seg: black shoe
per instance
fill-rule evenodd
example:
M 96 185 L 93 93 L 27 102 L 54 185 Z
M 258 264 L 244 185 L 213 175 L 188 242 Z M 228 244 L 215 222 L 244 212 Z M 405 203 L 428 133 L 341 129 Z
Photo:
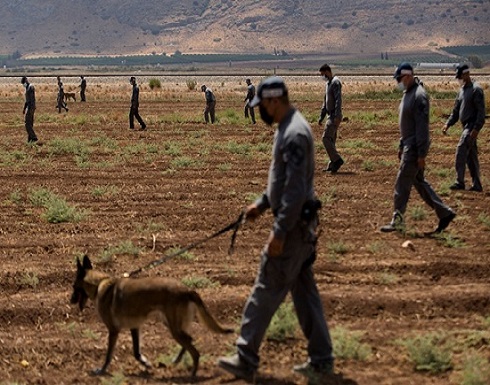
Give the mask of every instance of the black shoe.
M 332 164 L 330 170 L 331 173 L 336 173 L 344 163 L 343 159 L 341 158 L 340 158 Z
M 482 187 L 479 187 L 473 186 L 468 190 L 471 191 L 477 192 L 481 192 L 483 191 Z
M 464 190 L 465 188 L 465 186 L 464 185 L 459 183 L 460 182 L 457 182 L 455 183 L 449 187 L 452 190 Z
M 332 162 L 329 162 L 326 168 L 323 169 L 324 172 L 330 172 L 332 169 Z
M 142 126 L 140 130 L 142 131 L 146 130 L 147 126 L 145 125 L 143 126 Z
M 293 371 L 304 376 L 309 380 L 308 384 L 315 385 L 322 385 L 327 383 L 328 378 L 334 374 L 334 367 L 333 362 L 327 362 L 319 364 L 314 364 L 309 360 L 301 365 L 297 365 L 293 367 Z
M 255 383 L 256 369 L 251 366 L 243 361 L 238 354 L 236 354 L 230 357 L 223 357 L 219 358 L 218 362 L 218 366 L 223 369 L 241 379 L 245 380 L 246 382 L 254 384 Z
M 402 232 L 405 228 L 405 226 L 402 214 L 398 211 L 396 211 L 393 216 L 392 221 L 388 224 L 381 227 L 380 230 L 382 232 L 391 232 L 398 231 Z
M 441 219 L 440 218 L 438 226 L 435 230 L 434 233 L 438 234 L 445 230 L 448 226 L 454 219 L 456 217 L 456 213 L 452 213 Z

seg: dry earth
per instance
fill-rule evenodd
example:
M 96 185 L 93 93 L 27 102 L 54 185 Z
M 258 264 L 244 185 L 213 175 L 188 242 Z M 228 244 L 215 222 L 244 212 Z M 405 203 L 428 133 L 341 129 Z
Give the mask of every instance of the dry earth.
M 142 350 L 156 366 L 148 373 L 132 358 L 129 332 L 120 338 L 110 370 L 114 377 L 93 378 L 89 371 L 101 364 L 105 353 L 107 333 L 91 305 L 82 313 L 69 304 L 76 257 L 88 253 L 98 268 L 117 276 L 139 267 L 173 250 L 204 238 L 236 219 L 238 212 L 265 188 L 273 131 L 260 122 L 254 127 L 241 116 L 246 86 L 241 78 L 205 78 L 216 92 L 218 125 L 202 124 L 203 94 L 187 90 L 185 77 L 162 78 L 162 89 L 150 91 L 147 78 L 141 78 L 141 114 L 148 124 L 148 131 L 129 131 L 127 121 L 130 87 L 125 77 L 88 78 L 87 103 L 69 102 L 69 113 L 55 112 L 56 82 L 54 78 L 32 78 L 38 100 L 35 128 L 43 145 L 27 147 L 22 118 L 23 90 L 17 78 L 0 78 L 0 261 L 0 381 L 5 384 L 154 384 L 158 383 L 243 384 L 216 368 L 217 357 L 232 353 L 236 335 L 221 337 L 207 332 L 196 322 L 193 333 L 202 357 L 197 379 L 192 379 L 185 365 L 156 365 L 176 352 L 177 346 L 160 323 L 152 320 L 143 331 Z M 454 178 L 453 163 L 460 127 L 453 128 L 449 136 L 441 136 L 442 115 L 450 112 L 452 99 L 432 100 L 432 145 L 426 177 L 458 215 L 444 239 L 424 238 L 423 233 L 434 228 L 438 219 L 414 192 L 409 203 L 407 234 L 382 234 L 377 229 L 391 217 L 393 185 L 397 169 L 396 146 L 398 138 L 396 119 L 398 100 L 358 98 L 357 94 L 394 88 L 389 78 L 344 77 L 346 123 L 342 123 L 338 145 L 347 163 L 336 176 L 322 172 L 326 159 L 321 143 L 322 129 L 316 123 L 324 85 L 315 77 L 287 77 L 293 101 L 311 122 L 316 137 L 317 159 L 316 191 L 323 201 L 322 230 L 315 272 L 331 330 L 362 331 L 362 341 L 372 349 L 366 361 L 339 357 L 336 362 L 337 384 L 382 385 L 461 384 L 469 357 L 483 357 L 489 370 L 490 346 L 490 193 L 490 145 L 488 129 L 483 131 L 478 142 L 485 193 L 451 192 L 447 188 Z M 144 274 L 152 276 L 169 276 L 202 286 L 198 290 L 220 322 L 238 327 L 241 312 L 255 277 L 259 255 L 268 233 L 272 219 L 269 213 L 252 225 L 246 224 L 238 234 L 235 254 L 228 256 L 229 235 L 211 240 L 191 251 L 187 258 L 176 258 Z M 305 339 L 300 334 L 281 342 L 263 341 L 259 383 L 271 385 L 306 384 L 304 380 L 291 372 L 291 367 L 305 359 Z M 452 370 L 435 375 L 415 370 L 405 345 L 396 342 L 436 332 L 442 339 L 440 345 L 449 344 L 452 355 Z M 36 206 L 33 197 L 42 190 L 53 193 L 86 215 L 78 222 L 48 223 L 45 208 Z M 457 90 L 451 76 L 424 79 L 431 90 Z M 78 79 L 65 77 L 65 90 L 76 89 Z M 403 241 L 410 240 L 415 248 L 402 248 Z M 487 107 L 489 78 L 481 78 L 486 87 Z

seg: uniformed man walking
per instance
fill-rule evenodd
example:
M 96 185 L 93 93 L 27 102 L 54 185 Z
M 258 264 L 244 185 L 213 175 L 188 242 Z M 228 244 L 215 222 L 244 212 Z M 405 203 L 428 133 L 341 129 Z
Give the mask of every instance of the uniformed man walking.
M 434 209 L 439 220 L 438 226 L 433 233 L 439 233 L 446 229 L 456 215 L 449 207 L 444 204 L 424 177 L 425 166 L 430 144 L 429 127 L 429 101 L 425 89 L 414 76 L 413 67 L 408 63 L 403 63 L 398 66 L 394 75 L 399 87 L 404 93 L 399 108 L 399 127 L 401 135 L 398 156 L 400 160 L 400 165 L 395 184 L 394 201 L 394 210 L 392 221 L 379 229 L 383 232 L 402 231 L 405 225 L 403 218 L 407 205 L 412 187 L 413 185 L 421 197 L 430 207 Z
M 250 106 L 250 103 L 253 99 L 255 95 L 255 87 L 252 83 L 250 79 L 246 79 L 247 88 L 247 92 L 246 96 L 244 100 L 246 104 L 245 103 L 244 111 L 244 115 L 246 119 L 251 118 L 253 124 L 256 124 L 254 108 Z
M 472 81 L 468 64 L 462 64 L 457 67 L 456 72 L 456 77 L 461 84 L 461 88 L 456 98 L 452 113 L 443 128 L 443 133 L 446 134 L 449 127 L 453 125 L 460 119 L 463 129 L 457 148 L 455 166 L 457 177 L 456 182 L 449 188 L 453 190 L 465 190 L 465 170 L 467 164 L 472 180 L 472 185 L 469 190 L 479 192 L 483 192 L 480 176 L 480 168 L 478 156 L 477 137 L 483 126 L 485 121 L 485 108 L 484 93 L 480 85 Z
M 36 107 L 35 89 L 33 85 L 29 83 L 27 77 L 23 76 L 21 79 L 21 84 L 23 84 L 26 90 L 25 93 L 25 103 L 23 108 L 23 112 L 25 121 L 25 128 L 27 132 L 28 136 L 28 143 L 34 143 L 38 141 L 38 139 L 35 133 L 33 128 L 34 122 L 34 115 Z
M 67 107 L 67 105 L 64 100 L 64 91 L 63 84 L 60 77 L 58 75 L 57 79 L 58 87 L 57 104 L 58 112 L 61 113 L 61 109 L 65 109 L 66 112 L 70 111 L 69 110 Z
M 266 191 L 261 198 L 246 208 L 246 220 L 253 220 L 270 208 L 274 216 L 274 223 L 261 257 L 260 270 L 243 313 L 240 335 L 237 341 L 237 355 L 219 358 L 218 366 L 239 378 L 253 383 L 259 364 L 259 349 L 272 317 L 289 292 L 291 293 L 301 328 L 308 341 L 308 360 L 293 369 L 319 384 L 325 384 L 325 376 L 332 375 L 334 362 L 331 339 L 325 318 L 322 304 L 313 274 L 312 266 L 315 259 L 316 229 L 318 222 L 317 209 L 319 208 L 314 191 L 314 144 L 310 126 L 301 114 L 290 104 L 286 85 L 280 77 L 273 76 L 264 80 L 259 86 L 255 97 L 250 104 L 253 107 L 260 104 L 260 114 L 263 121 L 268 125 L 278 124 L 274 139 L 273 154 Z
M 206 103 L 204 111 L 204 116 L 206 124 L 207 122 L 208 124 L 210 119 L 213 125 L 215 121 L 215 112 L 216 100 L 215 96 L 213 92 L 210 88 L 205 85 L 201 85 L 201 91 L 205 93 L 205 99 Z
M 327 167 L 323 171 L 329 171 L 332 173 L 336 173 L 344 163 L 344 161 L 338 152 L 336 148 L 337 133 L 342 119 L 342 85 L 340 80 L 337 76 L 333 76 L 331 68 L 328 64 L 323 64 L 319 70 L 321 77 L 326 81 L 326 90 L 319 120 L 319 124 L 321 125 L 325 117 L 328 116 L 324 131 L 322 138 L 322 141 L 330 160 Z
M 146 125 L 145 123 L 139 114 L 139 88 L 136 81 L 136 79 L 133 75 L 130 79 L 130 83 L 132 86 L 132 90 L 131 103 L 129 117 L 129 121 L 130 129 L 134 129 L 134 117 L 138 121 L 142 130 L 146 130 Z
M 80 97 L 82 102 L 84 102 L 86 101 L 86 97 L 85 93 L 87 84 L 86 81 L 86 80 L 83 75 L 79 77 L 81 78 L 80 88 Z

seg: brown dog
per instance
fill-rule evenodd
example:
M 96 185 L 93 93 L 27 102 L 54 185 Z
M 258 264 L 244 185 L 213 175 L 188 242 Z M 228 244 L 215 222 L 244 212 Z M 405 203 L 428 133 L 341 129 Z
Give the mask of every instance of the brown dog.
M 94 271 L 88 257 L 84 256 L 82 263 L 77 259 L 77 272 L 71 299 L 72 304 L 78 303 L 80 310 L 84 308 L 88 298 L 95 301 L 98 314 L 108 329 L 109 333 L 108 347 L 105 361 L 102 368 L 94 370 L 94 374 L 104 374 L 110 363 L 119 333 L 123 329 L 130 329 L 132 338 L 134 357 L 147 368 L 151 367 L 149 361 L 140 353 L 139 340 L 139 329 L 151 313 L 157 312 L 161 314 L 174 339 L 183 347 L 173 362 L 179 363 L 185 352 L 189 352 L 193 360 L 192 376 L 196 375 L 200 355 L 194 345 L 188 331 L 191 323 L 195 318 L 196 312 L 201 321 L 212 331 L 218 333 L 232 333 L 232 329 L 222 327 L 209 312 L 197 292 L 189 289 L 176 280 L 160 278 L 142 278 L 138 279 L 124 278 L 113 278 L 101 272 Z
M 68 92 L 64 93 L 64 101 L 67 102 L 69 98 L 72 98 L 76 103 L 76 95 L 75 93 L 71 93 Z

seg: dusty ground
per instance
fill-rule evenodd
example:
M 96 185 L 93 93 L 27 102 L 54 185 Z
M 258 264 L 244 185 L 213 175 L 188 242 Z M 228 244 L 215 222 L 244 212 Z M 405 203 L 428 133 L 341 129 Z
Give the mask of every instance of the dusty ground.
M 160 91 L 150 91 L 146 79 L 141 81 L 141 114 L 149 126 L 146 132 L 128 130 L 127 117 L 131 89 L 126 78 L 90 79 L 86 104 L 70 102 L 68 114 L 55 112 L 56 87 L 54 78 L 32 78 L 37 89 L 38 105 L 35 128 L 43 145 L 28 147 L 22 120 L 23 92 L 17 78 L 0 80 L 0 261 L 0 382 L 7 384 L 151 384 L 160 383 L 243 384 L 216 368 L 216 358 L 232 353 L 236 335 L 221 337 L 207 332 L 196 322 L 193 333 L 202 357 L 197 379 L 192 379 L 186 366 L 156 365 L 178 350 L 166 330 L 154 320 L 143 329 L 142 350 L 156 367 L 148 373 L 132 358 L 129 332 L 120 338 L 110 370 L 114 377 L 93 378 L 89 371 L 103 363 L 107 333 L 91 305 L 82 313 L 69 304 L 76 257 L 88 253 L 98 269 L 120 276 L 173 250 L 204 238 L 236 219 L 241 209 L 263 191 L 266 182 L 273 131 L 260 122 L 253 127 L 241 115 L 245 86 L 242 78 L 206 78 L 216 92 L 218 124 L 205 126 L 202 122 L 203 94 L 186 90 L 185 78 L 166 78 Z M 345 115 L 350 119 L 342 124 L 338 146 L 347 163 L 336 176 L 322 172 L 326 159 L 321 143 L 322 129 L 316 123 L 323 87 L 317 78 L 288 78 L 294 102 L 312 123 L 317 142 L 316 189 L 323 202 L 322 231 L 315 271 L 330 328 L 365 332 L 361 340 L 372 348 L 366 361 L 337 358 L 338 384 L 389 385 L 430 384 L 461 384 L 468 355 L 490 359 L 490 231 L 490 142 L 487 126 L 478 140 L 485 193 L 447 191 L 454 178 L 453 161 L 460 128 L 455 126 L 449 136 L 441 136 L 442 114 L 450 112 L 452 99 L 433 100 L 432 143 L 426 177 L 458 215 L 444 239 L 425 238 L 422 234 L 435 228 L 438 219 L 413 191 L 407 214 L 407 234 L 382 234 L 377 229 L 391 217 L 393 185 L 397 169 L 396 146 L 398 135 L 396 124 L 398 100 L 355 99 L 353 94 L 371 89 L 394 88 L 389 79 L 345 78 Z M 270 213 L 252 225 L 248 224 L 238 233 L 235 254 L 228 256 L 229 235 L 218 237 L 194 249 L 187 258 L 176 258 L 142 275 L 170 276 L 203 286 L 198 290 L 220 322 L 238 327 L 241 312 L 255 277 L 259 255 L 272 221 Z M 282 342 L 263 341 L 259 383 L 273 385 L 307 384 L 290 369 L 305 359 L 305 342 L 299 331 L 295 337 Z M 438 375 L 415 371 L 406 348 L 397 342 L 432 332 L 440 334 L 451 347 L 453 369 Z M 31 197 L 40 187 L 48 190 L 86 214 L 79 222 L 49 223 L 44 217 L 45 209 L 34 205 Z M 433 89 L 457 90 L 450 77 L 432 80 Z M 65 79 L 65 90 L 76 89 L 77 78 Z M 415 249 L 401 248 L 404 240 L 411 240 Z

